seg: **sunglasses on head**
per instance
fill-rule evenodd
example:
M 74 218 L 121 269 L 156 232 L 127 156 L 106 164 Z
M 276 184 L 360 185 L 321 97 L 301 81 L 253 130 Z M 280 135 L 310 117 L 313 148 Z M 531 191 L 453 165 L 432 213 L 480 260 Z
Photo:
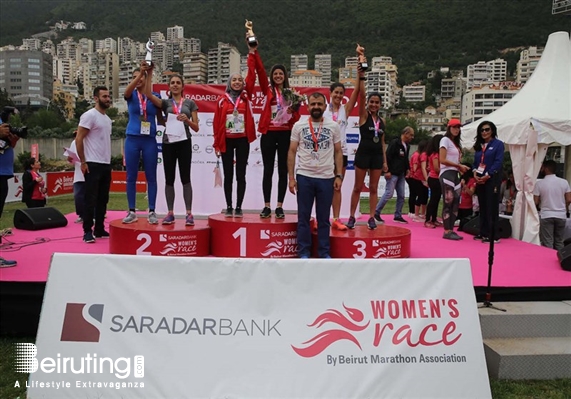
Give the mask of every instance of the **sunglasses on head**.
M 485 127 L 487 128 L 482 128 L 480 132 L 490 132 L 492 129 L 489 127 Z

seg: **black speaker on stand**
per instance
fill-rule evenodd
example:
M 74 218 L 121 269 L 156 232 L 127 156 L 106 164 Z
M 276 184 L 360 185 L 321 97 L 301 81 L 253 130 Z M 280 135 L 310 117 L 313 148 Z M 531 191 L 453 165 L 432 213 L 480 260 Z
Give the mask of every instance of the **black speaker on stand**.
M 67 226 L 68 222 L 64 215 L 57 209 L 50 207 L 44 207 L 40 208 L 36 208 L 18 209 L 14 214 L 14 218 L 13 220 L 15 228 L 23 230 L 40 230 Z
M 569 244 L 557 252 L 558 259 L 563 270 L 570 271 L 571 271 L 571 244 Z

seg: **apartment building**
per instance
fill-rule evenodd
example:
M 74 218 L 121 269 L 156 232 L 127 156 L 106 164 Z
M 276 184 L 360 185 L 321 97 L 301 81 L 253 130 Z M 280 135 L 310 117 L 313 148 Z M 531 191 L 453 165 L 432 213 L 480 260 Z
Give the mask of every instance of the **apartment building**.
M 208 84 L 225 84 L 228 80 L 230 73 L 240 70 L 240 54 L 236 47 L 226 43 L 219 42 L 217 47 L 209 50 L 208 55 Z
M 520 54 L 520 58 L 516 66 L 516 82 L 520 83 L 525 84 L 532 74 L 540 60 L 543 53 L 544 47 L 536 47 L 534 46 L 524 50 Z
M 289 79 L 290 85 L 294 87 L 322 87 L 322 81 L 323 75 L 321 72 L 314 70 L 298 70 L 292 73 Z
M 522 85 L 516 82 L 499 82 L 499 83 L 475 87 L 463 96 L 462 105 L 462 114 L 461 119 L 463 124 L 469 123 L 478 120 L 495 111 L 512 99 L 521 89 Z
M 199 52 L 193 53 L 186 54 L 182 60 L 183 70 L 183 76 L 185 83 L 202 84 L 206 84 L 208 81 L 208 57 L 206 54 Z
M 299 54 L 295 55 L 291 55 L 290 58 L 290 73 L 292 74 L 297 71 L 300 70 L 307 70 L 309 69 L 308 60 L 308 56 L 305 54 Z
M 406 101 L 410 103 L 425 102 L 426 86 L 422 85 L 418 82 L 409 85 L 403 86 L 402 91 L 403 96 Z
M 108 88 L 112 99 L 114 102 L 120 99 L 119 92 L 119 74 L 120 66 L 118 54 L 110 52 L 96 52 L 87 55 L 87 63 L 83 67 L 83 77 L 84 93 L 86 98 L 91 98 L 94 88 L 98 86 L 104 86 Z
M 53 97 L 53 68 L 52 57 L 50 54 L 37 50 L 14 50 L 0 52 L 0 88 L 4 89 L 12 99 L 16 105 L 25 105 L 29 102 L 31 106 L 47 106 Z
M 322 78 L 321 85 L 324 86 L 329 86 L 331 82 L 332 73 L 332 69 L 331 54 L 315 54 L 315 70 L 322 74 Z

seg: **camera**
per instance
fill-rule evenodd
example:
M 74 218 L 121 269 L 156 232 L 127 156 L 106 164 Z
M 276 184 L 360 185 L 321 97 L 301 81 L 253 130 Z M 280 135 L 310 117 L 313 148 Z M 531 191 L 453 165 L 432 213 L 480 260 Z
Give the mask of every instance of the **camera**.
M 9 123 L 9 118 L 10 120 L 11 115 L 19 113 L 18 112 L 17 108 L 10 106 L 5 106 L 2 111 L 0 115 L 0 119 L 1 119 L 3 123 Z M 17 127 L 9 126 L 9 131 L 13 134 L 20 138 L 27 138 L 27 127 L 25 126 L 21 127 Z
M 4 139 L 0 139 L 0 153 L 2 153 L 7 149 L 15 146 L 18 139 L 21 138 L 26 138 L 28 132 L 26 126 L 20 127 L 14 127 L 9 125 L 9 132 L 15 136 L 17 136 L 15 140 Z M 5 106 L 0 114 L 0 117 L 3 123 L 9 123 L 10 116 L 19 112 L 15 107 Z

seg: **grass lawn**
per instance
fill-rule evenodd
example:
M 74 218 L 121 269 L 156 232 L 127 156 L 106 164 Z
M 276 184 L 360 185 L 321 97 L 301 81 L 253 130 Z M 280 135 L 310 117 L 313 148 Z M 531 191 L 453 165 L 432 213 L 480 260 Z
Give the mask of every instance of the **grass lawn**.
M 542 381 L 516 381 L 496 380 L 490 379 L 493 399 L 571 399 L 571 379 Z M 35 342 L 35 337 L 24 338 L 0 337 L 0 399 L 8 399 L 25 398 L 26 394 L 25 383 L 28 378 L 28 374 L 14 373 L 14 351 L 13 344 L 23 342 Z M 74 212 L 73 195 L 67 195 L 50 198 L 48 206 L 54 207 L 66 214 Z M 13 214 L 18 209 L 25 208 L 24 204 L 20 202 L 6 204 L 0 223 L 0 229 L 13 227 Z M 127 210 L 127 205 L 126 195 L 119 193 L 111 193 L 108 210 Z M 393 198 L 385 208 L 382 214 L 393 214 L 396 202 Z M 361 213 L 368 213 L 369 209 L 368 199 L 363 199 L 360 205 Z M 144 194 L 137 194 L 137 204 L 142 208 L 146 205 Z M 15 381 L 19 381 L 21 388 L 14 388 Z M 408 205 L 405 203 L 404 212 L 408 211 Z

